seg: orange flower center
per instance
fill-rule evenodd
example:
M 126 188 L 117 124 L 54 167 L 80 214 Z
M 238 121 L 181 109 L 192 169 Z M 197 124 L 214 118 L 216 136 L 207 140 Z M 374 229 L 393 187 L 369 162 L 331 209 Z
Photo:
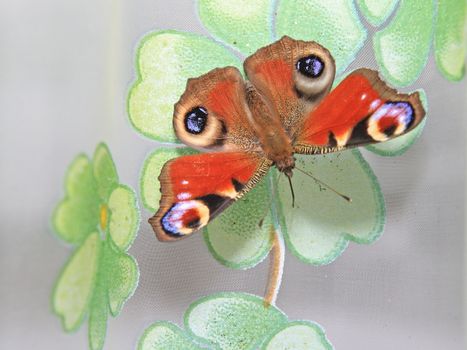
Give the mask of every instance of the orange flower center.
M 100 224 L 102 231 L 106 232 L 108 217 L 108 210 L 107 205 L 103 204 L 101 204 L 100 207 Z

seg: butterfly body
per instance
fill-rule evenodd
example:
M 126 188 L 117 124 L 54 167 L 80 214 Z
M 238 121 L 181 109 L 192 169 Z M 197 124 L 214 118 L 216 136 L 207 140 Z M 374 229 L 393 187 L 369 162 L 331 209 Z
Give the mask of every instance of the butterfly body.
M 246 92 L 246 98 L 248 107 L 251 113 L 249 120 L 252 128 L 255 132 L 255 136 L 258 138 L 261 148 L 259 152 L 264 154 L 280 171 L 291 175 L 291 171 L 294 167 L 293 148 L 291 139 L 277 118 L 273 118 L 274 112 L 273 108 L 269 105 L 267 101 L 253 85 L 247 83 Z
M 359 69 L 348 75 L 335 89 L 330 92 L 335 73 L 335 64 L 330 52 L 315 42 L 298 41 L 284 36 L 281 40 L 262 48 L 244 61 L 244 69 L 249 80 L 244 80 L 239 70 L 233 67 L 217 68 L 197 78 L 189 79 L 184 93 L 175 105 L 173 122 L 175 133 L 185 144 L 206 153 L 180 157 L 169 161 L 164 166 L 159 177 L 162 193 L 159 211 L 149 220 L 158 238 L 163 241 L 172 241 L 188 236 L 202 228 L 226 208 L 256 185 L 273 165 L 290 178 L 295 165 L 294 154 L 321 154 L 388 140 L 408 132 L 420 123 L 425 114 L 417 93 L 401 94 L 386 85 L 379 77 L 377 72 L 367 69 Z

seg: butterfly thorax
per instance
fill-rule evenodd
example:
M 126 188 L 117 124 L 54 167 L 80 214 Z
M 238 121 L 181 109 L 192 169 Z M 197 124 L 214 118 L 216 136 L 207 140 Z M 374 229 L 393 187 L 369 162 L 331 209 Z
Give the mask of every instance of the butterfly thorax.
M 293 154 L 292 142 L 281 123 L 273 106 L 252 84 L 247 83 L 246 87 L 246 97 L 248 106 L 251 113 L 248 117 L 249 121 L 252 126 L 254 131 L 260 142 L 263 151 L 268 159 L 274 162 L 279 171 L 283 172 L 290 176 L 295 165 Z

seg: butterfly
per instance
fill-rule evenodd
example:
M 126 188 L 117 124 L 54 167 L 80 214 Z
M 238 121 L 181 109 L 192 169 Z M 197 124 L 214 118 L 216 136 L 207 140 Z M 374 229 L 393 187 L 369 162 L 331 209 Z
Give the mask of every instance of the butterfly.
M 160 175 L 161 193 L 160 208 L 149 221 L 160 241 L 174 241 L 188 236 L 204 227 L 231 204 L 243 196 L 257 184 L 273 165 L 290 179 L 295 166 L 294 153 L 313 155 L 339 151 L 354 147 L 386 141 L 406 133 L 413 129 L 423 120 L 425 113 L 418 93 L 407 94 L 399 93 L 380 79 L 376 71 L 364 68 L 353 71 L 331 91 L 335 75 L 335 62 L 329 51 L 316 42 L 295 40 L 286 36 L 277 41 L 260 49 L 244 61 L 244 69 L 248 80 L 244 80 L 239 70 L 234 67 L 216 68 L 201 76 L 187 80 L 186 90 L 174 107 L 173 125 L 177 137 L 188 146 L 207 153 L 183 156 L 168 161 L 163 167 Z

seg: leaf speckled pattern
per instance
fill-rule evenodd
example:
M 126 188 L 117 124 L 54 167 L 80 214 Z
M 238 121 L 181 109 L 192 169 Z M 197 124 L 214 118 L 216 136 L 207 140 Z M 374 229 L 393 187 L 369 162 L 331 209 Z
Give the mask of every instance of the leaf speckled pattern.
M 266 307 L 262 298 L 244 293 L 231 293 L 214 294 L 204 297 L 191 304 L 185 314 L 184 319 L 185 330 L 169 322 L 157 322 L 148 327 L 140 339 L 138 345 L 138 350 L 163 349 L 173 349 L 177 348 L 192 349 L 249 350 L 259 349 L 268 350 L 276 349 L 313 350 L 332 350 L 333 348 L 322 329 L 318 324 L 308 321 L 289 321 L 282 311 L 273 306 Z
M 58 237 L 74 246 L 74 251 L 58 277 L 52 295 L 52 305 L 54 312 L 61 318 L 64 331 L 69 332 L 77 330 L 88 315 L 88 333 L 90 350 L 98 350 L 103 348 L 107 330 L 108 313 L 115 317 L 119 314 L 124 304 L 133 293 L 138 283 L 139 272 L 136 260 L 126 253 L 136 236 L 140 221 L 140 214 L 135 193 L 130 187 L 119 183 L 115 165 L 107 146 L 101 142 L 97 147 L 92 161 L 84 155 L 78 155 L 69 167 L 65 181 L 65 197 L 57 206 L 53 214 L 52 223 Z

